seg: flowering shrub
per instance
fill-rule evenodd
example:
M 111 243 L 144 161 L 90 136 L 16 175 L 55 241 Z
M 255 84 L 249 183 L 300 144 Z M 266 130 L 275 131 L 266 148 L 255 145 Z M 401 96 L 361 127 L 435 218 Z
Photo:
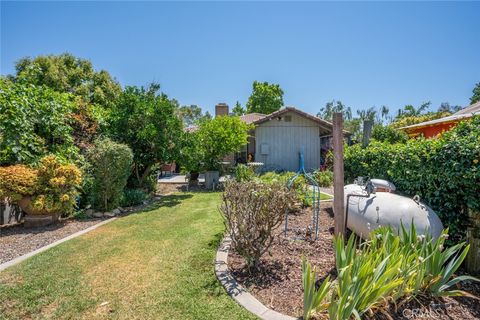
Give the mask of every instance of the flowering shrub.
M 13 165 L 15 166 L 0 167 L 0 199 L 6 199 L 11 202 L 15 202 L 26 196 L 33 195 L 36 191 L 38 179 L 37 171 L 25 165 Z

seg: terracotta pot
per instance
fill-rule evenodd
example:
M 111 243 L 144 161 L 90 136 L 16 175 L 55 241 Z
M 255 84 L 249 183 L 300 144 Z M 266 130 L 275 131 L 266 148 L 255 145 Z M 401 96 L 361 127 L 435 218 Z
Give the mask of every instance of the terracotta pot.
M 31 205 L 32 201 L 31 197 L 30 196 L 26 196 L 21 199 L 18 203 L 19 207 L 24 211 L 26 215 L 25 218 L 35 216 L 50 216 L 53 222 L 54 221 L 58 221 L 59 217 L 60 216 L 58 212 L 53 212 L 55 213 L 48 212 L 45 210 L 40 210 L 36 209 Z

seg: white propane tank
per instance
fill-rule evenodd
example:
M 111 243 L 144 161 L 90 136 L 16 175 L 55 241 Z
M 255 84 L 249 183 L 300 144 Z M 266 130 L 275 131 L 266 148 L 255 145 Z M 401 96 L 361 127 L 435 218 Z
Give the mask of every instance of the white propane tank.
M 436 214 L 431 208 L 419 201 L 389 191 L 372 193 L 367 197 L 346 197 L 350 194 L 356 194 L 367 195 L 365 187 L 355 184 L 345 185 L 345 209 L 348 205 L 348 214 L 347 227 L 358 235 L 367 239 L 371 231 L 381 226 L 390 226 L 398 232 L 401 227 L 401 222 L 408 229 L 413 221 L 418 235 L 423 235 L 430 233 L 435 239 L 440 236 L 443 229 L 442 223 Z M 386 187 L 395 189 L 393 184 L 389 185 L 382 182 L 379 189 Z M 377 179 L 372 179 L 372 184 L 377 188 L 379 187 L 373 182 Z M 347 204 L 347 198 L 349 203 Z

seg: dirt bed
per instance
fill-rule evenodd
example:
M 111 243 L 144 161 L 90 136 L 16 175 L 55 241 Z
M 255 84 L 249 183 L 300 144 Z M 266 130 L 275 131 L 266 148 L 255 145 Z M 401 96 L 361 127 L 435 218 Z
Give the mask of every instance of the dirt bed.
M 301 266 L 301 255 L 306 256 L 316 267 L 321 280 L 330 274 L 335 278 L 336 274 L 332 244 L 333 230 L 333 212 L 330 203 L 322 203 L 321 208 L 319 237 L 317 241 L 305 241 L 306 228 L 311 224 L 312 213 L 310 209 L 306 209 L 295 215 L 290 215 L 289 222 L 289 231 L 285 237 L 283 230 L 283 224 L 275 231 L 277 236 L 269 253 L 262 258 L 259 272 L 251 274 L 246 270 L 244 260 L 230 249 L 228 264 L 233 276 L 251 293 L 266 306 L 281 313 L 297 317 L 301 316 L 303 308 L 303 298 Z M 378 313 L 368 319 L 480 319 L 480 302 L 478 298 L 464 297 L 460 298 L 448 298 L 437 300 L 411 301 L 402 305 L 396 309 L 392 306 L 387 307 L 384 314 Z M 480 285 L 470 283 L 461 288 L 480 298 Z M 320 319 L 328 319 L 327 314 L 320 315 Z
M 81 231 L 102 221 L 102 219 L 96 219 L 80 220 L 68 219 L 48 226 L 31 228 L 26 228 L 21 224 L 10 226 L 5 226 L 0 228 L 0 263 L 4 263 L 22 255 L 26 254 L 44 246 L 66 237 L 78 231 Z

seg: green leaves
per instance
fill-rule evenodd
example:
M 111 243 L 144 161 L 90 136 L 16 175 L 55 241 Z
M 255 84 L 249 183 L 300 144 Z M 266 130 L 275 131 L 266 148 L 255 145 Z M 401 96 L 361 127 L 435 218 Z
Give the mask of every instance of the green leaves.
M 278 84 L 271 84 L 267 82 L 263 82 L 254 81 L 252 87 L 252 93 L 248 100 L 246 105 L 247 113 L 255 113 L 269 114 L 278 110 L 283 106 L 283 91 Z
M 327 308 L 330 319 L 341 320 L 355 318 L 360 319 L 365 312 L 374 312 L 389 302 L 395 302 L 401 299 L 408 299 L 417 295 L 448 296 L 468 295 L 468 293 L 458 290 L 450 290 L 455 285 L 464 280 L 480 281 L 472 276 L 461 276 L 452 278 L 464 259 L 469 248 L 462 243 L 446 249 L 443 248 L 448 230 L 444 230 L 442 236 L 435 240 L 428 236 L 420 236 L 416 234 L 416 230 L 413 223 L 408 231 L 403 225 L 398 236 L 389 228 L 381 228 L 372 232 L 368 241 L 359 244 L 355 235 L 351 236 L 345 245 L 342 235 L 333 239 L 336 261 L 337 279 L 330 284 L 328 277 L 319 290 L 314 290 L 315 276 L 315 269 L 302 259 L 304 298 L 304 319 L 308 319 L 316 313 Z M 321 303 L 328 294 L 326 287 L 330 288 L 330 301 Z
M 229 154 L 240 150 L 240 148 L 246 145 L 248 141 L 249 131 L 253 127 L 241 121 L 239 117 L 220 116 L 210 120 L 202 121 L 197 132 L 198 138 L 198 142 L 203 151 L 205 170 L 217 170 L 222 159 Z
M 75 108 L 72 97 L 68 94 L 62 94 L 45 87 L 22 83 L 13 82 L 1 77 L 0 85 L 0 165 L 19 163 L 35 163 L 44 155 L 52 153 L 63 159 L 73 160 L 77 158 L 78 150 L 74 145 L 72 135 L 72 129 L 69 123 L 69 116 Z
M 358 145 L 349 146 L 345 148 L 345 176 L 347 181 L 352 181 L 358 176 L 366 176 L 390 180 L 396 185 L 398 189 L 410 196 L 417 194 L 430 206 L 436 211 L 445 226 L 448 226 L 452 237 L 458 241 L 462 238 L 466 229 L 467 216 L 466 207 L 476 211 L 480 210 L 480 201 L 478 201 L 478 186 L 480 182 L 480 117 L 461 123 L 453 129 L 434 139 L 412 139 L 404 144 L 394 144 L 372 141 L 366 149 Z
M 302 256 L 302 280 L 304 292 L 304 310 L 303 319 L 308 320 L 314 314 L 328 307 L 328 303 L 325 303 L 325 299 L 330 290 L 331 285 L 330 279 L 330 275 L 325 279 L 318 289 L 316 287 L 316 268 L 314 265 L 313 270 L 311 264 Z

